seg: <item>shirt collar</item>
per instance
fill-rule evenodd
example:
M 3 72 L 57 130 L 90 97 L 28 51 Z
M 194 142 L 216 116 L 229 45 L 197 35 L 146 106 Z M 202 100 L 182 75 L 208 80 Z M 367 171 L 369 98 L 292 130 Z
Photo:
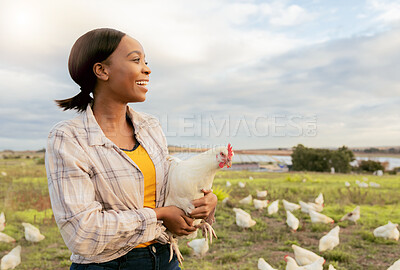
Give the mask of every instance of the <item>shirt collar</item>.
M 88 140 L 90 146 L 99 145 L 103 145 L 110 148 L 115 144 L 106 137 L 101 128 L 97 122 L 90 104 L 89 103 L 85 111 L 82 115 L 85 127 L 88 132 Z M 140 131 L 142 127 L 146 122 L 142 115 L 134 111 L 131 107 L 127 105 L 127 115 L 131 120 L 134 128 L 136 136 Z

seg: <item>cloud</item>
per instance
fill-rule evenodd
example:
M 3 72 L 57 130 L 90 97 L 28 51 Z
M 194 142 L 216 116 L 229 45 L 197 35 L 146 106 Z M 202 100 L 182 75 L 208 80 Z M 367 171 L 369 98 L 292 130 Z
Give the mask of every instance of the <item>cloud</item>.
M 378 21 L 385 23 L 395 23 L 400 21 L 400 2 L 396 1 L 395 2 L 391 1 L 384 1 L 370 0 L 372 1 L 368 1 L 370 9 L 371 9 L 377 12 L 378 14 L 375 20 Z
M 265 3 L 260 5 L 261 13 L 264 15 L 268 16 L 271 25 L 280 26 L 292 26 L 301 24 L 306 22 L 311 21 L 316 18 L 316 14 L 310 13 L 307 10 L 300 6 L 295 4 L 289 5 L 286 4 L 285 1 L 276 1 L 269 4 Z

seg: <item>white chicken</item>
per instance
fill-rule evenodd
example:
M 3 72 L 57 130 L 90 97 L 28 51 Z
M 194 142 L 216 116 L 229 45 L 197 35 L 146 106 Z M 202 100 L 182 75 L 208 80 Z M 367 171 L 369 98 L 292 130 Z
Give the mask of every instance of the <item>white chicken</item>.
M 369 187 L 368 183 L 363 182 L 359 182 L 358 185 L 359 187 L 364 188 L 368 188 Z
M 318 212 L 321 212 L 323 209 L 323 205 L 321 205 L 314 203 L 310 202 L 306 203 L 302 201 L 299 201 L 299 203 L 301 207 L 301 211 L 305 213 L 309 213 L 310 209 L 311 210 Z
M 29 223 L 22 223 L 25 229 L 25 239 L 28 241 L 33 242 L 37 242 L 41 241 L 46 237 L 40 233 L 40 230 L 31 224 Z
M 334 220 L 331 218 L 323 214 L 317 212 L 313 210 L 310 210 L 309 213 L 311 220 L 312 223 L 324 223 L 326 224 L 330 223 L 334 223 Z
M 371 187 L 378 188 L 380 187 L 380 184 L 373 182 L 369 182 L 369 186 Z
M 339 245 L 339 234 L 340 228 L 341 227 L 337 226 L 330 231 L 320 239 L 319 244 L 319 251 L 322 252 L 327 250 L 331 250 L 338 245 Z
M 252 195 L 248 195 L 248 196 L 240 200 L 239 199 L 239 203 L 244 204 L 250 204 L 252 201 L 253 200 Z
M 1 270 L 12 269 L 13 269 L 21 263 L 21 255 L 20 257 L 21 251 L 21 247 L 19 244 L 18 246 L 11 250 L 9 253 L 2 257 L 0 266 Z
M 312 210 L 316 211 L 317 212 L 321 212 L 323 209 L 324 205 L 322 204 L 318 204 L 310 202 L 308 202 L 307 205 L 309 205 L 309 209 Z
M 334 266 L 330 264 L 328 270 L 336 270 L 336 268 L 334 268 Z
M 346 187 L 350 187 L 352 185 L 347 181 L 346 180 L 345 185 Z
M 238 186 L 241 188 L 244 188 L 246 185 L 246 183 L 240 182 L 238 182 Z
M 277 213 L 279 209 L 279 200 L 276 200 L 272 202 L 268 207 L 268 214 L 271 215 Z
M 287 217 L 286 222 L 287 224 L 292 230 L 297 231 L 297 230 L 299 226 L 299 219 L 294 216 L 290 211 L 286 210 Z
M 283 199 L 282 198 L 283 205 L 285 209 L 286 210 L 292 212 L 296 210 L 301 208 L 301 206 L 297 204 L 289 202 Z
M 294 244 L 291 246 L 294 252 L 295 258 L 297 263 L 301 266 L 311 264 L 318 260 L 322 257 L 311 251 L 303 248 Z
M 226 181 L 226 187 L 229 187 L 227 188 L 231 187 L 232 183 L 231 185 L 230 181 Z
M 202 238 L 200 239 L 195 239 L 187 243 L 188 246 L 193 249 L 195 255 L 199 257 L 203 257 L 208 250 L 209 250 L 209 246 L 208 242 L 206 238 Z
M 400 268 L 400 259 L 399 259 L 395 262 L 393 262 L 395 263 L 391 265 L 387 270 L 399 270 Z
M 0 231 L 3 231 L 5 228 L 5 217 L 4 212 L 1 212 L 0 217 Z
M 0 232 L 0 242 L 4 242 L 8 243 L 15 242 L 16 240 L 10 236 L 4 233 Z
M 258 263 L 258 269 L 261 270 L 278 270 L 274 268 L 269 264 L 262 258 L 259 258 Z
M 253 201 L 254 207 L 258 210 L 260 210 L 266 207 L 267 207 L 267 206 L 269 202 L 268 200 L 263 200 L 253 199 Z
M 170 166 L 168 176 L 168 184 L 166 192 L 165 206 L 173 205 L 182 209 L 186 214 L 190 214 L 194 207 L 192 201 L 200 198 L 204 196 L 203 190 L 211 190 L 215 175 L 217 171 L 225 166 L 230 167 L 232 164 L 233 150 L 230 144 L 226 147 L 217 147 L 209 150 L 186 160 L 181 160 L 175 157 L 169 156 Z M 203 228 L 203 233 L 210 236 L 210 243 L 212 240 L 212 235 L 216 236 L 214 231 L 209 223 L 213 222 L 214 217 L 213 214 L 206 220 L 195 220 L 192 225 Z M 180 263 L 183 258 L 180 252 L 176 238 L 173 234 L 169 233 L 170 237 L 170 260 L 172 259 L 174 250 Z M 193 238 L 197 235 L 197 231 L 188 236 Z
M 257 223 L 251 217 L 251 215 L 239 208 L 233 208 L 233 210 L 236 214 L 236 224 L 240 227 L 244 228 L 248 228 L 253 226 Z
M 316 197 L 318 198 L 315 198 L 315 203 L 321 205 L 325 204 L 324 203 L 324 198 L 322 193 L 318 193 L 320 194 Z
M 348 213 L 341 218 L 340 221 L 348 220 L 354 222 L 355 224 L 360 217 L 360 206 L 357 206 L 352 212 Z
M 398 225 L 399 224 L 395 224 L 390 221 L 389 220 L 388 224 L 379 227 L 374 230 L 373 233 L 375 237 L 382 237 L 386 239 L 398 240 L 399 238 L 399 230 L 397 229 Z
M 285 270 L 304 270 L 304 268 L 300 266 L 296 263 L 295 259 L 294 259 L 291 257 L 287 255 L 284 258 L 285 261 L 287 262 Z
M 256 191 L 257 193 L 257 197 L 260 198 L 265 198 L 267 195 L 267 190 L 260 191 L 258 190 Z
M 288 256 L 285 256 L 285 260 L 287 263 L 285 270 L 323 270 L 323 264 L 325 263 L 325 259 L 321 257 L 315 261 L 313 263 L 302 266 L 299 266 L 293 258 Z
M 304 270 L 323 270 L 323 264 L 325 263 L 325 259 L 321 257 L 319 259 L 314 262 L 310 264 L 306 265 L 303 266 Z

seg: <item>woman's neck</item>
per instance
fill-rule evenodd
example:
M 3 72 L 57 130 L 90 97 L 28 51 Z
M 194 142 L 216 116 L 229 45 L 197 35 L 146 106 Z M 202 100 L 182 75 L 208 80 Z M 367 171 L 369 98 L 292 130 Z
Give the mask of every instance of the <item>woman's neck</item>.
M 95 99 L 93 106 L 93 112 L 97 122 L 105 134 L 109 139 L 118 138 L 117 141 L 121 139 L 126 136 L 131 138 L 133 134 L 133 129 L 131 125 L 126 121 L 127 104 L 118 103 L 114 102 L 104 102 L 100 99 Z

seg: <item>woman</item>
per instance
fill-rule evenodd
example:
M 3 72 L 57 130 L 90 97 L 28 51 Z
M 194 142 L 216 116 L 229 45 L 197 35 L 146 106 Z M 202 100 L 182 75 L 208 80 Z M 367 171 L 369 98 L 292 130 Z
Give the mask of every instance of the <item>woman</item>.
M 168 153 L 166 140 L 158 121 L 150 115 L 135 111 L 126 104 L 133 102 L 142 102 L 146 100 L 147 86 L 151 71 L 147 65 L 143 48 L 138 41 L 117 30 L 111 29 L 95 29 L 83 35 L 75 42 L 70 54 L 68 66 L 71 77 L 81 88 L 81 92 L 72 98 L 56 101 L 63 110 L 74 109 L 82 113 L 74 119 L 58 123 L 49 133 L 46 155 L 46 166 L 50 196 L 54 215 L 64 241 L 71 251 L 72 269 L 180 269 L 176 257 L 169 263 L 169 245 L 166 240 L 166 229 L 177 235 L 187 235 L 196 230 L 192 225 L 193 218 L 206 218 L 216 206 L 217 200 L 213 193 L 206 191 L 204 197 L 192 202 L 196 207 L 188 218 L 181 209 L 173 206 L 163 207 L 169 165 L 165 159 Z

